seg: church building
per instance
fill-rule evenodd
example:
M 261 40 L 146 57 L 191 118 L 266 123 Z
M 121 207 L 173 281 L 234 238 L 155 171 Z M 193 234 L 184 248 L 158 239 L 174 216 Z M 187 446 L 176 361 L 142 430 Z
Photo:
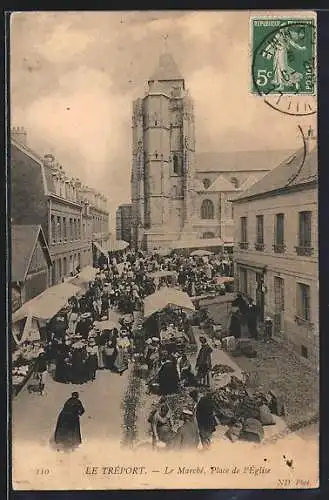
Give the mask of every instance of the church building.
M 134 101 L 132 121 L 133 139 L 133 156 L 131 177 L 132 227 L 131 242 L 134 247 L 149 250 L 177 245 L 183 247 L 185 242 L 194 242 L 202 238 L 206 240 L 214 239 L 228 245 L 232 245 L 234 228 L 232 204 L 230 200 L 248 188 L 290 155 L 290 151 L 266 151 L 208 152 L 195 153 L 195 119 L 193 103 L 188 91 L 185 80 L 171 55 L 166 53 L 160 56 L 158 67 L 148 81 L 148 89 L 145 96 Z

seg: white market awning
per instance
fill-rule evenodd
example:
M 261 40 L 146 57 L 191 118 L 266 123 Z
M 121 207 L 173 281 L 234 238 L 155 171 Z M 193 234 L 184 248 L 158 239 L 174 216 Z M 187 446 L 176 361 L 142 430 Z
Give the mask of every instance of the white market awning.
M 68 282 L 66 282 L 54 286 L 47 289 L 39 295 L 27 302 L 23 304 L 23 306 L 14 313 L 12 317 L 12 322 L 20 321 L 23 318 L 31 316 L 42 320 L 46 320 L 50 319 L 57 314 L 57 312 L 65 306 L 69 298 L 76 295 L 80 292 L 81 288 Z
M 108 253 L 108 249 L 105 248 L 100 245 L 97 241 L 93 241 L 92 243 L 100 253 L 104 254 L 106 257 Z
M 163 287 L 158 291 L 151 295 L 145 298 L 144 303 L 144 317 L 146 318 L 168 307 L 175 307 L 190 311 L 194 311 L 195 309 L 193 303 L 187 293 L 181 291 L 176 289 L 167 287 Z
M 117 251 L 121 251 L 126 249 L 129 245 L 129 243 L 123 240 L 113 240 L 115 241 L 110 241 L 108 244 L 108 251 L 112 252 Z
M 199 249 L 194 251 L 191 254 L 191 256 L 197 256 L 201 257 L 206 256 L 210 256 L 214 253 L 207 250 Z

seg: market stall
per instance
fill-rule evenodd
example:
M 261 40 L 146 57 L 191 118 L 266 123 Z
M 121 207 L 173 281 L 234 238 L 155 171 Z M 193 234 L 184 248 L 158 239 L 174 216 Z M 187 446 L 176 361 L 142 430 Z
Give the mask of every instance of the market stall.
M 144 324 L 146 332 L 146 337 L 154 335 L 156 333 L 160 340 L 160 346 L 169 352 L 182 352 L 189 341 L 189 339 L 184 330 L 184 323 L 182 313 L 194 311 L 194 306 L 189 296 L 185 293 L 175 289 L 164 287 L 157 292 L 147 297 L 144 301 Z
M 108 244 L 108 252 L 110 252 L 111 253 L 125 250 L 129 245 L 129 243 L 123 240 L 111 240 Z
M 176 308 L 190 312 L 195 310 L 193 303 L 187 293 L 181 291 L 177 289 L 167 287 L 163 287 L 158 291 L 151 295 L 145 298 L 144 303 L 144 316 L 145 318 L 149 317 L 155 313 L 164 309 L 168 307 Z
M 39 295 L 38 296 L 23 304 L 23 306 L 14 313 L 12 317 L 12 322 L 14 323 L 26 317 L 30 314 L 39 320 L 44 322 L 55 316 L 57 312 L 65 306 L 69 298 L 80 293 L 80 287 L 67 282 L 49 288 Z
M 28 381 L 34 372 L 36 362 L 40 353 L 44 351 L 43 346 L 46 340 L 41 333 L 45 328 L 47 321 L 53 318 L 67 303 L 68 299 L 79 292 L 80 288 L 68 283 L 62 283 L 46 290 L 38 296 L 27 302 L 12 315 L 12 336 L 14 341 L 14 345 L 12 359 L 12 380 L 13 396 L 17 395 L 22 389 Z

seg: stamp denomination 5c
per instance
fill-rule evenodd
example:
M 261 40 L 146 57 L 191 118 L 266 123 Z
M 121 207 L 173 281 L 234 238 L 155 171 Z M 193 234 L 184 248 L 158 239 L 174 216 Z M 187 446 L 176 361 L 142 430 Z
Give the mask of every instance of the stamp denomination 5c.
M 252 67 L 252 92 L 259 95 L 266 96 L 270 94 L 275 95 L 314 95 L 316 91 L 316 19 L 261 17 L 251 19 Z

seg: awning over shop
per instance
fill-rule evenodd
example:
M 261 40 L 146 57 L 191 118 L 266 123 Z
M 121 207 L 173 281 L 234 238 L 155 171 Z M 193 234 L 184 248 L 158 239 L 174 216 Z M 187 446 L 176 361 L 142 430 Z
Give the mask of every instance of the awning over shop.
M 223 240 L 220 238 L 214 238 L 204 239 L 198 238 L 200 239 L 186 240 L 178 240 L 172 243 L 171 245 L 172 249 L 191 249 L 214 247 L 223 246 L 224 244 Z
M 214 253 L 207 250 L 200 249 L 193 251 L 191 254 L 191 256 L 199 256 L 197 257 L 209 256 L 214 255 L 212 254 Z
M 38 296 L 23 304 L 23 306 L 14 313 L 12 317 L 12 322 L 20 321 L 23 318 L 31 316 L 45 321 L 52 318 L 61 309 L 65 306 L 69 298 L 80 293 L 80 287 L 74 285 L 68 282 L 66 282 L 54 286 L 47 289 Z
M 40 340 L 40 334 L 38 324 L 36 319 L 30 314 L 26 318 L 22 334 L 20 334 L 19 323 L 14 323 L 12 329 L 12 335 L 14 340 L 17 345 L 21 344 L 27 341 L 31 342 Z
M 234 247 L 234 242 L 233 237 L 226 237 L 224 241 L 224 247 Z
M 107 256 L 108 252 L 108 249 L 105 248 L 100 245 L 97 241 L 93 241 L 92 243 L 99 252 L 106 256 Z
M 123 240 L 113 240 L 115 241 L 110 241 L 108 244 L 108 251 L 112 252 L 119 251 L 126 249 L 129 245 L 129 243 Z
M 234 278 L 233 277 L 223 276 L 216 276 L 215 278 L 215 282 L 217 285 L 221 285 L 227 283 L 232 283 L 234 282 Z
M 167 287 L 163 287 L 158 291 L 151 295 L 145 298 L 144 303 L 144 317 L 146 318 L 170 306 L 180 308 L 189 311 L 194 311 L 195 309 L 193 304 L 190 298 L 187 293 L 181 291 L 176 289 Z

